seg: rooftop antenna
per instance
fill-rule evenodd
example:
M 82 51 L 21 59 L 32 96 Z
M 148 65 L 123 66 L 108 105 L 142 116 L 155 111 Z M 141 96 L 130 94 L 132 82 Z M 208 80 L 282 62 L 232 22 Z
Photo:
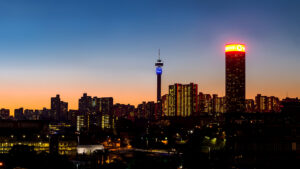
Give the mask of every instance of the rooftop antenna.
M 159 61 L 160 59 L 160 49 L 159 47 L 158 51 Z

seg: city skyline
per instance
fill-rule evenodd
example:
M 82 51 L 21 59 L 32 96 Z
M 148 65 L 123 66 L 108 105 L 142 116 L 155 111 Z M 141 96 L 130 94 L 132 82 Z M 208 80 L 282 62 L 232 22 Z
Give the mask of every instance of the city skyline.
M 246 87 L 246 98 L 253 98 L 259 93 L 270 96 L 274 95 L 280 98 L 300 96 L 298 73 L 299 53 L 297 46 L 299 31 L 297 21 L 300 17 L 296 10 L 300 3 L 295 1 L 288 4 L 283 1 L 276 1 L 271 4 L 266 1 L 259 4 L 248 1 L 230 4 L 238 9 L 234 13 L 225 7 L 229 5 L 222 2 L 218 5 L 208 2 L 203 4 L 193 1 L 187 3 L 166 1 L 162 3 L 157 2 L 128 4 L 108 4 L 104 5 L 94 2 L 82 7 L 80 2 L 72 4 L 63 1 L 59 4 L 39 4 L 29 3 L 16 5 L 12 3 L 3 3 L 7 8 L 2 10 L 1 16 L 6 16 L 2 23 L 1 32 L 2 37 L 1 50 L 2 65 L 0 69 L 0 108 L 9 108 L 12 114 L 13 109 L 21 107 L 32 109 L 40 109 L 44 107 L 50 108 L 50 98 L 60 93 L 62 100 L 69 103 L 70 109 L 78 109 L 78 100 L 85 92 L 92 96 L 113 97 L 119 103 L 136 105 L 144 101 L 156 101 L 156 79 L 154 63 L 157 58 L 157 49 L 161 48 L 162 59 L 166 64 L 162 78 L 162 95 L 167 93 L 169 84 L 180 83 L 197 83 L 200 91 L 225 96 L 225 70 L 224 44 L 233 42 L 243 43 L 247 46 Z M 211 12 L 204 8 L 214 6 Z M 99 12 L 98 6 L 105 11 Z M 67 11 L 60 11 L 66 7 Z M 269 20 L 274 17 L 278 19 Z M 261 16 L 265 11 L 266 15 Z

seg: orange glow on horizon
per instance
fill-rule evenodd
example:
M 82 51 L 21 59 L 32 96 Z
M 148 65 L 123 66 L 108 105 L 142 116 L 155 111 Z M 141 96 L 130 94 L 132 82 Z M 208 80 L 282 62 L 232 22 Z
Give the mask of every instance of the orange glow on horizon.
M 233 52 L 231 51 L 245 52 L 245 45 L 243 44 L 227 44 L 225 47 L 225 52 Z

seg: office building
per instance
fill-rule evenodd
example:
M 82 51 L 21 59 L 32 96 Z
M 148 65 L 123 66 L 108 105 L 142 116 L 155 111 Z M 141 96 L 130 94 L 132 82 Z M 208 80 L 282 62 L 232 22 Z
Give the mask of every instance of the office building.
M 187 84 L 179 84 L 175 83 L 177 84 L 171 85 L 169 86 L 168 107 L 169 105 L 168 114 L 170 116 L 185 117 L 190 116 L 197 112 L 198 108 L 197 94 L 198 92 L 198 85 L 193 83 Z
M 226 110 L 228 113 L 243 112 L 245 111 L 245 92 L 246 74 L 245 67 L 246 69 L 245 61 L 246 63 L 245 52 L 245 45 L 241 44 L 228 44 L 225 46 L 226 66 Z
M 115 117 L 113 113 L 113 98 L 111 97 L 102 97 L 104 98 L 100 98 L 100 106 L 101 120 L 101 128 L 103 129 L 107 129 L 114 128 L 115 126 Z

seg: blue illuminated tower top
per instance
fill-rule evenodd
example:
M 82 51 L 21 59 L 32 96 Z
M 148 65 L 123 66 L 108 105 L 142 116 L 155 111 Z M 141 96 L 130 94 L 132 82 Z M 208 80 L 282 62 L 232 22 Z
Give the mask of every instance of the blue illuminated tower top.
M 161 59 L 160 58 L 160 48 L 159 51 L 158 55 L 159 57 L 156 63 L 155 64 L 156 68 L 157 82 L 157 102 L 160 102 L 161 100 L 161 81 L 162 71 L 163 63 Z
M 162 73 L 163 62 L 162 61 L 160 58 L 160 48 L 159 51 L 159 55 L 158 53 L 159 57 L 156 63 L 155 62 L 156 69 L 156 73 L 157 75 L 161 75 Z

